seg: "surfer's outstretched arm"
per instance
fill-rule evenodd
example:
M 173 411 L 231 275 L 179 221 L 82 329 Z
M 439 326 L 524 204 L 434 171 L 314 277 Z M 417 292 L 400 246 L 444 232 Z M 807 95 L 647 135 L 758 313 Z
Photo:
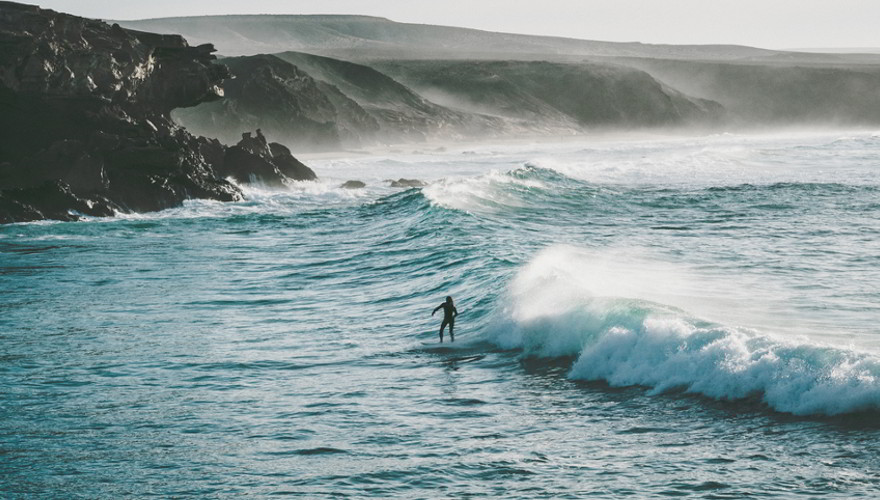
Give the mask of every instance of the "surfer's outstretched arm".
M 442 308 L 444 304 L 441 304 L 441 305 L 435 308 L 432 312 L 432 316 L 440 309 Z

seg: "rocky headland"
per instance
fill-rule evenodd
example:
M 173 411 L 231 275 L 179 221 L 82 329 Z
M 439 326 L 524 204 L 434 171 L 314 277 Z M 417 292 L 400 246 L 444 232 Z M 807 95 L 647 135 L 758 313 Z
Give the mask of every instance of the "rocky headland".
M 0 1 L 0 125 L 0 223 L 47 219 L 74 220 L 83 215 L 104 216 L 120 212 L 146 212 L 177 206 L 190 197 L 230 201 L 242 198 L 241 190 L 226 178 L 242 182 L 258 181 L 271 185 L 293 180 L 314 179 L 316 174 L 296 160 L 282 144 L 269 143 L 262 134 L 246 135 L 236 146 L 228 147 L 215 140 L 193 135 L 170 119 L 171 110 L 222 99 L 222 82 L 230 75 L 226 67 L 216 63 L 212 44 L 190 46 L 182 36 L 147 33 L 22 4 Z
M 222 55 L 250 56 L 271 51 L 320 83 L 330 84 L 374 117 L 380 126 L 379 138 L 403 128 L 411 137 L 444 135 L 443 139 L 522 135 L 589 133 L 597 128 L 676 127 L 722 130 L 762 130 L 772 127 L 876 127 L 880 122 L 880 54 L 791 52 L 732 45 L 673 45 L 611 42 L 493 32 L 437 25 L 401 23 L 378 17 L 338 15 L 241 15 L 153 19 L 121 22 L 126 27 L 179 33 L 192 40 L 216 43 Z M 271 134 L 270 122 L 242 107 L 237 112 L 252 116 L 254 125 Z M 408 93 L 429 102 L 429 107 L 407 104 Z M 344 120 L 332 120 L 341 129 L 351 130 Z
M 428 140 L 461 140 L 478 136 L 511 134 L 515 132 L 512 121 L 480 113 L 438 105 L 384 74 L 368 66 L 329 58 L 293 52 L 272 55 L 262 54 L 251 56 L 224 58 L 220 62 L 228 67 L 233 77 L 224 84 L 225 98 L 194 107 L 182 108 L 174 111 L 174 118 L 189 130 L 227 142 L 237 140 L 241 130 L 260 128 L 270 135 L 288 138 L 297 151 L 329 151 L 387 144 L 421 142 Z
M 371 66 L 297 52 L 289 51 L 272 55 L 262 54 L 221 59 L 235 77 L 225 84 L 226 98 L 174 111 L 174 118 L 190 130 L 225 141 L 237 140 L 241 130 L 260 127 L 270 135 L 288 137 L 299 151 L 333 150 L 390 144 L 436 141 L 453 141 L 521 136 L 571 135 L 600 129 L 701 125 L 716 123 L 723 115 L 724 109 L 714 101 L 688 96 L 659 82 L 644 71 L 608 64 L 531 61 L 436 61 L 414 60 L 374 61 Z

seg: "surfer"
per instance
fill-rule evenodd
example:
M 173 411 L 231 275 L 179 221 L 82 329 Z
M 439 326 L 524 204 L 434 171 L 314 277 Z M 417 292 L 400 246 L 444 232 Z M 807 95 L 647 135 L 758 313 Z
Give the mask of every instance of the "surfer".
M 440 341 L 442 344 L 443 340 L 443 333 L 446 326 L 449 325 L 450 342 L 454 342 L 454 324 L 455 318 L 458 314 L 457 310 L 454 305 L 453 300 L 451 296 L 447 296 L 446 301 L 434 309 L 432 313 L 432 317 L 439 310 L 442 308 L 444 313 L 444 317 L 439 331 Z

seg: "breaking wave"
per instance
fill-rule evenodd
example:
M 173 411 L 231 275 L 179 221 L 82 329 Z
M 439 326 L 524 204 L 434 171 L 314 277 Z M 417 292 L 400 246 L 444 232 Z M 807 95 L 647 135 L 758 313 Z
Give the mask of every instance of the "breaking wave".
M 864 411 L 880 411 L 880 357 L 876 353 L 830 347 L 817 340 L 803 337 L 793 340 L 738 325 L 728 325 L 696 318 L 680 308 L 648 299 L 686 286 L 676 282 L 672 268 L 652 271 L 638 279 L 639 267 L 628 273 L 608 262 L 590 265 L 592 255 L 571 247 L 555 246 L 541 252 L 518 273 L 509 290 L 508 305 L 500 312 L 489 332 L 489 339 L 501 348 L 522 350 L 529 357 L 571 357 L 575 359 L 568 376 L 573 379 L 605 381 L 613 386 L 647 386 L 652 394 L 678 390 L 724 401 L 757 397 L 774 410 L 801 415 L 834 415 Z

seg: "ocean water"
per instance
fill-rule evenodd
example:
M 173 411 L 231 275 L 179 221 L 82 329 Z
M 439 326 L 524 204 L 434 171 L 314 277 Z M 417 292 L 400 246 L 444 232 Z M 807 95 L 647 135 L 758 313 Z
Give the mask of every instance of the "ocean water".
M 0 226 L 0 496 L 68 498 L 294 496 L 309 498 L 667 498 L 878 498 L 880 490 L 880 133 L 870 132 L 585 139 L 554 143 L 528 142 L 317 157 L 307 160 L 323 180 L 274 191 L 252 187 L 243 203 L 194 202 L 163 212 L 71 223 L 46 222 Z M 439 318 L 430 313 L 449 294 L 460 311 L 454 344 L 438 342 Z M 394 189 L 385 181 L 402 177 L 425 180 L 424 188 Z M 354 191 L 337 187 L 347 179 L 363 179 L 368 188 Z

